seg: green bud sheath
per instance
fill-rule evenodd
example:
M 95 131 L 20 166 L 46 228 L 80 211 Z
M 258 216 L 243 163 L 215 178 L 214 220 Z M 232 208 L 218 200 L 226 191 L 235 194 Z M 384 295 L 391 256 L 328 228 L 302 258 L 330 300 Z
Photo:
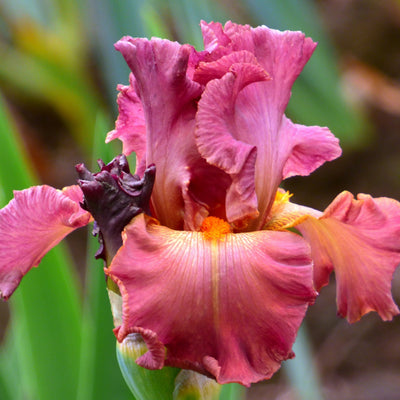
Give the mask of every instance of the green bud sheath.
M 122 343 L 117 343 L 117 357 L 122 374 L 131 391 L 137 400 L 173 400 L 173 395 L 175 384 L 175 379 L 180 370 L 176 368 L 166 367 L 160 370 L 149 370 L 141 367 L 136 364 L 135 360 L 146 352 L 147 348 L 143 340 L 139 334 L 131 334 L 126 337 Z
M 193 371 L 187 370 L 181 370 L 175 381 L 175 389 L 173 395 L 173 400 L 218 400 L 221 387 L 216 381 Z
M 212 379 L 193 371 L 176 369 L 178 368 L 165 367 L 160 370 L 151 370 L 141 367 L 136 364 L 136 359 L 143 355 L 147 351 L 147 347 L 140 334 L 131 334 L 126 337 L 122 343 L 117 343 L 117 357 L 122 374 L 129 388 L 137 400 L 218 400 L 221 386 Z M 121 323 L 122 313 L 122 301 L 121 296 L 117 294 L 112 290 L 108 290 L 109 296 L 114 318 L 114 322 L 117 327 Z
M 116 350 L 118 362 L 123 376 L 129 388 L 137 400 L 173 400 L 173 393 L 175 386 L 175 379 L 181 369 L 166 367 L 160 370 L 148 370 L 136 364 L 136 359 L 143 355 L 147 351 L 147 347 L 140 334 L 131 334 L 126 337 L 122 343 L 117 342 Z M 112 309 L 115 327 L 122 323 L 122 297 L 109 288 L 108 292 Z

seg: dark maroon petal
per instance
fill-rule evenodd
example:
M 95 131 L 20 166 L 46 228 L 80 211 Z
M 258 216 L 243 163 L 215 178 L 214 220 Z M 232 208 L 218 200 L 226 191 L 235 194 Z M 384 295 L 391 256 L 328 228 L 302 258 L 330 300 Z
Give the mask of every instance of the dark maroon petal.
M 155 175 L 155 166 L 150 166 L 145 170 L 143 178 L 130 173 L 129 166 L 126 157 L 122 155 L 117 157 L 107 165 L 99 160 L 100 172 L 93 174 L 82 164 L 77 165 L 76 168 L 80 178 L 79 183 L 84 195 L 83 207 L 91 213 L 95 220 L 96 224 L 95 233 L 98 233 L 96 227 L 100 231 L 99 239 L 102 246 L 96 256 L 106 260 L 110 260 L 122 244 L 121 233 L 124 228 L 130 221 L 135 216 L 143 212 L 150 214 L 149 203 Z

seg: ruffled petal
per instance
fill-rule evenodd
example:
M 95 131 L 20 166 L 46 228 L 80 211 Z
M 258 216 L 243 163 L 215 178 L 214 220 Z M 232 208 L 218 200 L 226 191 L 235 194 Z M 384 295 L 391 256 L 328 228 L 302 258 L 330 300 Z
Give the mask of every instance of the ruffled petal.
M 242 63 L 258 65 L 257 61 L 254 55 L 247 51 L 238 51 L 229 54 L 220 58 L 215 61 L 200 61 L 195 69 L 193 79 L 201 84 L 205 85 L 213 79 L 219 79 L 223 77 L 226 73 L 230 71 L 231 67 L 235 64 Z M 263 76 L 263 80 L 269 79 L 267 73 L 260 68 L 258 68 L 261 72 Z
M 121 52 L 136 78 L 136 89 L 143 105 L 147 136 L 146 161 L 148 165 L 154 163 L 157 167 L 157 173 L 152 198 L 152 210 L 162 224 L 178 229 L 186 228 L 194 230 L 207 212 L 202 204 L 195 203 L 195 197 L 188 193 L 193 171 L 200 170 L 207 170 L 207 163 L 201 157 L 197 150 L 194 139 L 195 117 L 198 99 L 203 91 L 201 85 L 193 81 L 188 77 L 187 72 L 189 57 L 196 51 L 190 46 L 159 39 L 136 39 L 125 37 L 116 43 L 116 48 Z
M 87 225 L 90 220 L 91 216 L 79 206 L 79 202 L 84 198 L 78 186 L 70 187 L 60 191 L 48 186 L 37 186 L 21 191 L 14 192 L 14 197 L 7 206 L 0 210 L 0 252 L 1 256 L 0 265 L 0 296 L 6 299 L 14 292 L 23 276 L 33 267 L 38 265 L 44 255 L 67 235 L 77 228 Z
M 203 38 L 204 47 L 206 51 L 211 52 L 215 51 L 217 48 L 229 45 L 231 41 L 229 37 L 225 34 L 221 23 L 212 22 L 208 23 L 202 20 L 200 24 L 201 27 Z
M 261 229 L 267 222 L 277 189 L 282 179 L 295 175 L 307 175 L 324 163 L 338 157 L 341 153 L 338 141 L 327 128 L 305 126 L 294 124 L 283 115 L 290 97 L 292 85 L 315 49 L 316 43 L 299 32 L 280 32 L 263 26 L 254 29 L 248 26 L 241 26 L 228 22 L 221 33 L 222 26 L 215 24 L 202 24 L 212 61 L 199 63 L 194 78 L 207 85 L 199 105 L 199 111 L 197 117 L 197 141 L 200 152 L 211 164 L 220 166 L 224 158 L 230 162 L 229 169 L 225 171 L 231 175 L 237 194 L 227 199 L 226 209 L 235 211 L 226 214 L 230 221 L 245 219 L 256 215 L 255 210 L 259 211 L 259 216 L 249 224 L 248 229 L 255 230 Z M 244 85 L 237 83 L 245 81 L 250 71 L 256 68 L 262 71 L 271 79 L 255 79 Z M 247 53 L 247 63 L 241 63 L 242 69 L 236 68 L 236 73 L 232 74 L 232 66 L 228 69 L 230 59 L 243 57 Z M 224 54 L 220 59 L 212 60 L 212 53 Z M 229 157 L 221 149 L 231 147 Z M 256 154 L 256 163 L 249 155 L 251 151 Z M 241 170 L 241 175 L 232 174 L 228 171 Z M 248 54 L 252 54 L 256 59 L 251 61 Z M 218 141 L 222 131 L 224 140 Z M 234 201 L 240 197 L 239 207 Z
M 297 227 L 311 246 L 315 269 L 314 279 L 317 290 L 328 283 L 330 273 L 334 270 L 336 277 L 338 314 L 347 318 L 351 322 L 357 321 L 365 314 L 371 311 L 377 311 L 383 320 L 391 320 L 399 311 L 391 295 L 391 282 L 394 271 L 400 262 L 400 203 L 394 200 L 386 198 L 373 198 L 369 195 L 359 194 L 356 200 L 350 192 L 342 192 L 325 211 L 319 219 L 311 218 L 306 220 Z
M 317 43 L 313 42 L 311 38 L 306 38 L 302 32 L 296 31 L 280 31 L 261 26 L 253 28 L 248 25 L 240 25 L 228 21 L 223 28 L 220 23 L 211 23 L 209 24 L 202 22 L 201 26 L 203 32 L 206 49 L 212 53 L 218 52 L 219 48 L 228 49 L 230 52 L 246 50 L 255 55 L 256 59 L 272 78 L 272 80 L 269 90 L 269 96 L 271 103 L 274 103 L 278 117 L 282 115 L 286 107 L 290 97 L 292 85 L 302 70 L 314 51 Z M 278 123 L 280 123 L 280 118 L 278 118 Z
M 123 154 L 128 155 L 135 151 L 137 159 L 137 174 L 142 175 L 146 165 L 146 132 L 145 121 L 142 103 L 135 90 L 135 77 L 130 73 L 130 86 L 118 85 L 119 94 L 117 100 L 119 111 L 118 119 L 114 130 L 107 134 L 106 143 L 118 138 L 123 144 Z
M 255 190 L 255 170 L 257 155 L 257 148 L 240 140 L 243 136 L 242 132 L 236 130 L 234 124 L 235 102 L 237 94 L 246 86 L 254 82 L 267 80 L 268 76 L 263 69 L 256 65 L 247 63 L 238 63 L 230 66 L 230 72 L 224 75 L 222 79 L 216 79 L 209 82 L 199 102 L 198 111 L 196 118 L 197 122 L 196 139 L 200 154 L 211 164 L 221 169 L 231 177 L 232 181 L 226 196 L 226 213 L 228 221 L 240 227 L 247 219 L 258 217 L 257 198 Z
M 95 257 L 104 259 L 108 265 L 122 244 L 121 233 L 126 225 L 131 221 L 133 217 L 143 212 L 149 214 L 149 204 L 155 176 L 155 165 L 149 166 L 144 172 L 142 178 L 131 174 L 128 162 L 124 155 L 119 155 L 106 165 L 102 160 L 98 160 L 100 171 L 96 173 L 92 173 L 82 164 L 75 165 L 80 179 L 77 180 L 85 198 L 80 206 L 91 213 L 96 222 L 93 233 L 98 236 L 100 247 Z
M 297 175 L 305 176 L 308 175 L 320 166 L 327 161 L 331 161 L 339 157 L 342 152 L 339 144 L 339 140 L 332 134 L 328 128 L 316 126 L 307 126 L 295 124 L 284 116 L 282 123 L 282 129 L 290 142 L 291 148 L 291 152 L 289 157 L 286 161 L 283 168 L 282 177 L 284 179 Z
M 168 365 L 195 370 L 215 377 L 219 383 L 239 382 L 245 385 L 268 378 L 279 368 L 282 361 L 293 356 L 291 349 L 299 326 L 309 305 L 315 298 L 312 281 L 312 269 L 308 245 L 300 236 L 289 232 L 260 231 L 251 233 L 229 234 L 218 239 L 208 239 L 202 232 L 175 231 L 159 225 L 155 221 L 142 214 L 134 218 L 123 233 L 124 243 L 106 272 L 118 285 L 123 299 L 123 324 L 115 330 L 118 340 L 122 340 L 130 333 L 144 333 L 149 344 L 149 353 L 137 361 L 146 368 L 159 368 Z M 166 347 L 166 361 L 160 359 L 161 345 Z

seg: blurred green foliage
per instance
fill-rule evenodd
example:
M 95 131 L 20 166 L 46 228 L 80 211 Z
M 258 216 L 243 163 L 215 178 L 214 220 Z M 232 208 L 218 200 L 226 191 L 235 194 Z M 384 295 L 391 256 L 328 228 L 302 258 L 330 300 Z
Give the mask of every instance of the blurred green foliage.
M 122 35 L 141 36 L 159 36 L 194 44 L 198 49 L 202 47 L 199 23 L 200 19 L 221 21 L 232 20 L 253 25 L 263 24 L 280 29 L 300 29 L 319 42 L 318 49 L 293 89 L 294 94 L 289 106 L 289 113 L 298 123 L 328 125 L 346 147 L 362 144 L 365 125 L 363 118 L 348 106 L 340 91 L 339 76 L 332 47 L 321 25 L 312 1 L 278 0 L 217 1 L 207 0 L 117 0 L 3 0 L 0 4 L 0 89 L 6 99 L 13 104 L 45 105 L 62 120 L 80 152 L 88 163 L 94 157 L 112 158 L 114 147 L 104 146 L 104 138 L 116 116 L 116 84 L 128 82 L 128 70 L 120 54 L 113 50 L 113 45 Z M 76 398 L 81 400 L 132 399 L 131 395 L 123 381 L 115 359 L 115 340 L 112 333 L 112 324 L 101 265 L 92 261 L 96 244 L 89 240 L 86 278 L 83 285 L 78 279 L 76 271 L 65 248 L 60 246 L 45 257 L 39 269 L 31 272 L 11 300 L 11 320 L 0 352 L 0 398 L 4 400 L 70 400 Z M 14 118 L 23 119 L 24 115 L 8 113 L 6 102 L 2 99 L 0 106 L 0 197 L 3 206 L 11 197 L 11 190 L 27 187 L 38 182 L 35 169 L 24 146 L 23 136 L 14 123 Z M 225 386 L 220 399 L 240 399 L 245 393 L 238 385 Z

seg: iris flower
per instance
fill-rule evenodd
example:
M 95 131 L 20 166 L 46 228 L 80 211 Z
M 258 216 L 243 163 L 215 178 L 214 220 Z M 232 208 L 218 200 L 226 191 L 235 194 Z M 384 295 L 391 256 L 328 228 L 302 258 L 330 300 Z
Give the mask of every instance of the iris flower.
M 391 320 L 399 311 L 391 296 L 392 275 L 400 260 L 400 202 L 390 199 L 341 192 L 323 212 L 292 203 L 291 195 L 280 187 L 283 180 L 292 176 L 309 174 L 324 163 L 340 156 L 341 150 L 337 139 L 327 128 L 295 124 L 284 113 L 290 97 L 292 85 L 313 53 L 317 44 L 300 32 L 272 30 L 264 26 L 253 28 L 229 22 L 225 24 L 201 22 L 205 51 L 196 51 L 192 46 L 166 40 L 124 37 L 114 46 L 121 52 L 132 72 L 127 86 L 118 86 L 119 113 L 115 129 L 107 135 L 106 142 L 118 138 L 123 142 L 123 154 L 106 165 L 100 161 L 100 173 L 90 173 L 84 165 L 78 165 L 79 185 L 57 190 L 48 186 L 33 187 L 16 193 L 14 198 L 0 213 L 0 289 L 3 297 L 8 298 L 31 267 L 36 266 L 45 253 L 70 232 L 94 220 L 101 244 L 98 255 L 106 260 L 105 273 L 122 303 L 122 317 L 114 331 L 119 342 L 132 333 L 141 334 L 149 350 L 136 361 L 140 366 L 151 369 L 173 366 L 197 371 L 215 379 L 220 383 L 239 382 L 246 385 L 269 378 L 279 369 L 281 362 L 294 356 L 292 346 L 307 309 L 334 271 L 336 276 L 338 314 L 353 323 L 370 311 L 376 311 L 383 320 Z M 125 156 L 133 152 L 137 155 L 136 173 L 131 175 Z

